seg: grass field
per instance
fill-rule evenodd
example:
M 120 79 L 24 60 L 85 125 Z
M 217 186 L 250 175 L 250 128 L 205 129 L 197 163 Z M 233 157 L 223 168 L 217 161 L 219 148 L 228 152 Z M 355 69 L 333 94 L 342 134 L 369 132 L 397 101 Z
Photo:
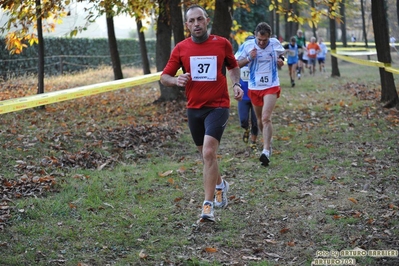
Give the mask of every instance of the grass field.
M 268 168 L 260 166 L 258 155 L 242 142 L 243 131 L 238 123 L 237 104 L 232 100 L 231 116 L 219 149 L 219 163 L 222 174 L 230 184 L 229 204 L 226 209 L 216 211 L 216 224 L 198 223 L 203 197 L 202 164 L 186 127 L 184 102 L 152 104 L 160 95 L 156 83 L 50 105 L 45 110 L 33 109 L 0 115 L 0 193 L 2 197 L 0 223 L 0 265 L 310 265 L 318 259 L 336 258 L 356 260 L 356 265 L 398 265 L 399 235 L 398 205 L 399 114 L 397 109 L 383 109 L 380 101 L 379 69 L 339 61 L 340 78 L 332 78 L 328 59 L 325 73 L 305 74 L 291 89 L 286 66 L 280 71 L 282 93 L 275 110 L 272 161 Z M 62 89 L 112 80 L 111 69 L 46 79 L 46 91 Z M 36 85 L 34 77 L 2 83 L 1 98 L 35 93 Z M 390 256 L 373 256 L 372 250 L 391 250 Z M 139 75 L 138 70 L 125 70 L 125 77 Z M 344 250 L 357 251 L 356 256 L 344 256 Z

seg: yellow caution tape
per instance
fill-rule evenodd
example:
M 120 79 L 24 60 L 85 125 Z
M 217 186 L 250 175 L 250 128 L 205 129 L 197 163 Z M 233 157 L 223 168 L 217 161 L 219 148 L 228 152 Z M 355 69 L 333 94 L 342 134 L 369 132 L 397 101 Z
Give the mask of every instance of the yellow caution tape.
M 385 71 L 390 72 L 394 74 L 399 74 L 399 70 L 391 67 L 385 67 Z
M 399 70 L 394 68 L 392 68 L 390 63 L 383 63 L 378 61 L 370 60 L 366 60 L 355 58 L 348 56 L 351 53 L 340 53 L 342 52 L 337 53 L 336 50 L 331 50 L 331 55 L 337 58 L 339 58 L 343 60 L 357 64 L 368 66 L 372 66 L 385 69 L 385 71 L 390 72 L 394 74 L 399 74 Z M 360 53 L 362 52 L 360 52 L 356 55 L 368 55 L 367 53 L 363 54 Z
M 358 47 L 355 49 L 360 49 L 365 46 L 365 43 L 361 42 L 347 42 L 347 46 L 349 47 L 343 47 L 343 43 L 341 42 L 335 42 L 335 43 L 340 49 L 345 48 L 354 47 Z M 375 47 L 375 43 L 373 42 L 368 42 L 368 46 L 371 47 Z M 330 42 L 327 41 L 323 43 L 327 44 L 325 45 L 330 45 Z
M 12 112 L 35 107 L 64 101 L 97 94 L 116 90 L 140 85 L 157 81 L 159 81 L 161 72 L 141 76 L 101 83 L 79 87 L 58 91 L 49 92 L 35 95 L 1 101 L 0 102 L 0 114 Z M 183 73 L 180 69 L 177 74 Z
M 339 47 L 338 50 L 339 52 L 344 51 L 360 51 L 371 50 L 370 48 L 360 47 Z
M 380 67 L 384 67 L 384 64 L 380 62 L 371 60 L 366 60 L 350 57 L 345 55 L 337 54 L 336 52 L 332 51 L 331 54 L 333 56 L 340 59 L 350 62 L 363 65 Z

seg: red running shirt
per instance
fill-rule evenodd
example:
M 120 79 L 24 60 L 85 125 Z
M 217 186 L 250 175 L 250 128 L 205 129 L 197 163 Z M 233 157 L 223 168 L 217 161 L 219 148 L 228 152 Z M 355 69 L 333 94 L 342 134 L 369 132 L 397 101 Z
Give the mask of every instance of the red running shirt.
M 211 34 L 205 42 L 199 44 L 192 41 L 191 37 L 182 41 L 175 46 L 172 52 L 168 62 L 161 75 L 166 74 L 174 76 L 182 66 L 185 72 L 191 73 L 191 78 L 185 88 L 187 100 L 187 108 L 198 109 L 204 107 L 216 107 L 230 108 L 230 99 L 228 90 L 226 77 L 222 72 L 222 68 L 224 63 L 228 70 L 239 66 L 234 56 L 231 43 L 225 38 Z
M 309 43 L 306 48 L 308 51 L 308 57 L 311 58 L 315 58 L 317 57 L 317 53 L 321 50 L 318 44 L 316 43 Z

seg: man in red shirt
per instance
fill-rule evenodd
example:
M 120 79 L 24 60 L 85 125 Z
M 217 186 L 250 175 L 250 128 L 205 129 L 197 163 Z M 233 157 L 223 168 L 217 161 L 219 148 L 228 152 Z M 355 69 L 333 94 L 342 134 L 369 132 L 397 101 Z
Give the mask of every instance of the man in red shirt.
M 317 57 L 317 54 L 322 51 L 321 50 L 319 46 L 316 42 L 316 38 L 315 37 L 311 37 L 310 42 L 306 47 L 307 52 L 308 56 L 308 64 L 310 68 L 310 74 L 315 74 L 315 69 Z
M 227 192 L 229 188 L 229 184 L 221 178 L 217 158 L 217 152 L 221 138 L 229 117 L 230 100 L 226 77 L 223 73 L 223 67 L 226 66 L 233 85 L 234 97 L 237 101 L 242 99 L 243 93 L 239 82 L 240 76 L 240 69 L 235 59 L 231 43 L 225 38 L 209 34 L 207 30 L 210 19 L 205 9 L 197 5 L 192 5 L 185 12 L 185 24 L 192 36 L 175 45 L 168 62 L 161 75 L 160 82 L 166 86 L 184 86 L 186 91 L 188 124 L 193 139 L 203 159 L 203 176 L 205 197 L 202 208 L 201 219 L 205 221 L 215 221 L 213 207 L 227 207 Z M 185 73 L 175 77 L 176 73 L 182 66 Z

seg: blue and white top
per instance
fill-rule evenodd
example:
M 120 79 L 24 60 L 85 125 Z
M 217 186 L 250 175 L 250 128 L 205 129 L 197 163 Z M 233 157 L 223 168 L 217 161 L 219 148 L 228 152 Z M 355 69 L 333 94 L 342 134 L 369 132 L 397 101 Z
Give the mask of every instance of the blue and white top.
M 326 57 L 327 53 L 328 52 L 327 47 L 325 43 L 318 43 L 319 46 L 321 51 L 317 54 L 317 58 L 324 59 Z
M 292 44 L 288 44 L 287 47 L 287 62 L 289 65 L 292 64 L 296 64 L 298 61 L 298 46 L 297 44 L 293 45 Z
M 248 65 L 249 71 L 248 88 L 251 90 L 262 90 L 272 88 L 280 85 L 279 81 L 278 72 L 277 61 L 280 55 L 282 55 L 285 51 L 281 43 L 275 38 L 270 38 L 266 48 L 262 49 L 257 44 L 256 39 L 249 40 L 244 42 L 239 48 L 235 55 L 237 60 L 241 60 L 248 57 L 251 51 L 256 47 L 257 53 L 257 57 L 252 60 Z

